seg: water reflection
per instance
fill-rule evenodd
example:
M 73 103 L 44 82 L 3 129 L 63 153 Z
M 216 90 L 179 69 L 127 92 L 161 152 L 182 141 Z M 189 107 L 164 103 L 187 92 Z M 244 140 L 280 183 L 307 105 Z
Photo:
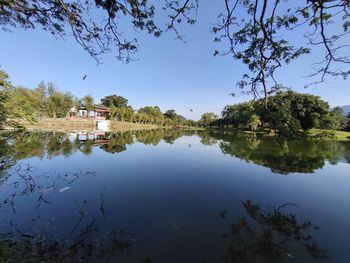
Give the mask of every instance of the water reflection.
M 325 161 L 329 161 L 332 165 L 341 162 L 350 163 L 350 142 L 332 141 L 300 140 L 278 140 L 274 138 L 268 138 L 254 134 L 244 134 L 225 132 L 220 133 L 211 131 L 210 136 L 220 140 L 219 146 L 223 153 L 239 158 L 248 162 L 252 162 L 256 164 L 270 168 L 273 172 L 283 174 L 296 173 L 313 173 L 316 169 L 320 169 L 325 165 Z
M 243 134 L 224 132 L 187 131 L 179 129 L 157 129 L 153 130 L 146 130 L 119 132 L 114 133 L 101 131 L 86 133 L 34 132 L 27 132 L 23 133 L 15 132 L 4 132 L 0 133 L 0 174 L 15 164 L 17 160 L 25 159 L 33 157 L 46 158 L 50 159 L 61 155 L 68 157 L 78 151 L 86 155 L 90 155 L 94 147 L 98 147 L 103 150 L 109 153 L 119 153 L 127 150 L 127 146 L 137 142 L 147 145 L 157 145 L 162 141 L 169 144 L 173 144 L 177 139 L 183 136 L 191 136 L 196 135 L 200 137 L 201 144 L 206 145 L 218 145 L 223 153 L 239 158 L 246 161 L 270 168 L 274 173 L 287 174 L 296 172 L 303 173 L 311 173 L 325 165 L 325 161 L 335 164 L 342 162 L 350 163 L 350 142 L 303 140 L 284 140 L 280 141 L 273 138 L 268 138 L 253 134 Z
M 172 129 L 155 129 L 153 130 L 146 130 L 119 132 L 114 133 L 99 131 L 83 133 L 44 132 L 0 132 L 0 173 L 15 164 L 17 160 L 25 159 L 33 157 L 46 158 L 50 159 L 61 155 L 68 157 L 78 151 L 86 155 L 92 154 L 93 147 L 98 147 L 103 150 L 110 153 L 117 153 L 127 150 L 126 146 L 133 144 L 137 141 L 146 145 L 152 145 L 156 146 L 162 140 L 166 143 L 172 144 L 177 139 L 185 135 L 194 135 L 196 131 L 188 131 Z
M 229 231 L 224 236 L 229 241 L 229 249 L 224 258 L 224 262 L 239 262 L 243 263 L 266 262 L 298 262 L 305 256 L 310 256 L 310 259 L 319 260 L 326 259 L 327 257 L 325 250 L 321 249 L 312 235 L 312 230 L 320 229 L 308 221 L 300 223 L 295 214 L 286 210 L 295 204 L 283 204 L 277 207 L 273 207 L 268 210 L 263 210 L 259 204 L 255 204 L 248 200 L 242 203 L 248 217 L 242 217 L 233 223 L 229 221 L 226 211 L 221 212 L 220 215 L 227 223 L 229 227 Z
M 0 133 L 0 262 L 61 262 L 284 262 L 314 262 L 320 260 L 333 260 L 337 251 L 325 238 L 328 234 L 334 240 L 341 240 L 337 246 L 344 248 L 348 235 L 347 225 L 348 220 L 345 176 L 337 176 L 338 183 L 328 176 L 322 178 L 327 186 L 332 183 L 338 187 L 336 192 L 333 187 L 330 192 L 313 176 L 304 181 L 298 175 L 286 177 L 254 175 L 254 171 L 240 162 L 234 162 L 230 156 L 269 168 L 274 172 L 284 174 L 298 172 L 309 173 L 325 166 L 327 161 L 333 164 L 350 162 L 350 146 L 348 142 L 321 141 L 280 141 L 255 135 L 159 129 L 153 130 L 118 132 L 65 133 L 51 132 Z M 331 229 L 338 224 L 342 232 L 330 233 L 326 229 Z M 326 214 L 326 223 L 322 220 L 323 210 L 333 211 Z M 133 144 L 149 146 L 130 149 Z M 283 204 L 287 201 L 298 203 L 298 207 L 292 204 Z M 337 257 L 343 260 L 348 252 L 343 250 L 344 257 Z M 129 150 L 129 154 L 117 154 Z
M 114 205 L 106 202 L 109 192 L 106 188 L 102 193 L 94 193 L 94 202 L 75 199 L 74 209 L 66 211 L 59 204 L 59 198 L 48 201 L 42 196 L 49 191 L 69 188 L 69 185 L 86 176 L 96 176 L 91 173 L 81 171 L 77 174 L 59 174 L 48 176 L 34 172 L 31 166 L 24 167 L 18 166 L 12 175 L 15 179 L 14 183 L 10 185 L 12 194 L 2 196 L 0 211 L 7 220 L 6 227 L 3 221 L 0 236 L 0 262 L 31 262 L 166 262 L 172 259 L 162 254 L 162 243 L 152 243 L 158 253 L 146 255 L 142 253 L 142 247 L 149 244 L 140 243 L 127 229 L 118 227 L 115 221 L 111 219 L 110 215 L 116 212 Z M 207 260 L 208 249 L 196 250 L 198 254 L 193 255 L 190 250 L 195 248 L 188 247 L 188 251 L 180 251 L 185 262 L 192 262 L 186 259 L 188 255 L 194 256 L 202 262 L 238 262 L 242 263 L 273 262 L 309 262 L 327 259 L 326 251 L 318 246 L 316 238 L 312 235 L 320 229 L 308 221 L 300 221 L 292 209 L 297 206 L 293 204 L 284 204 L 277 206 L 264 206 L 268 208 L 263 210 L 259 204 L 247 200 L 241 203 L 244 213 L 238 218 L 225 210 L 216 215 L 210 215 L 213 221 L 212 228 L 204 237 L 211 246 L 210 255 Z M 55 207 L 67 217 L 74 219 L 70 224 L 60 225 L 60 229 L 55 229 L 55 220 L 46 221 L 40 210 L 32 209 L 28 213 L 28 217 L 24 220 L 18 216 L 14 207 L 19 206 L 18 202 L 23 202 L 23 196 L 27 197 L 36 208 L 41 208 L 40 203 Z M 190 222 L 189 229 L 200 223 L 199 219 Z M 197 234 L 188 232 L 182 238 Z M 225 232 L 223 236 L 221 230 L 223 220 Z M 28 218 L 31 224 L 29 228 L 25 226 Z M 164 222 L 159 221 L 154 224 L 155 228 Z M 218 238 L 223 238 L 224 242 L 217 242 Z M 166 241 L 167 233 L 163 233 Z M 96 215 L 93 211 L 99 211 Z M 221 244 L 218 249 L 217 243 Z

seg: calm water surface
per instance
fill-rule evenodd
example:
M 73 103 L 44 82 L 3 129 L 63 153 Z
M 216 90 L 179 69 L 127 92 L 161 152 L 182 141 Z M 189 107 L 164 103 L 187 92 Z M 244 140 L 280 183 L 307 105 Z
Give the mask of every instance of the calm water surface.
M 133 132 L 80 134 L 31 132 L 21 133 L 0 132 L 0 262 L 230 262 L 350 262 L 350 142 L 288 141 L 234 133 L 194 132 L 175 130 L 150 130 Z

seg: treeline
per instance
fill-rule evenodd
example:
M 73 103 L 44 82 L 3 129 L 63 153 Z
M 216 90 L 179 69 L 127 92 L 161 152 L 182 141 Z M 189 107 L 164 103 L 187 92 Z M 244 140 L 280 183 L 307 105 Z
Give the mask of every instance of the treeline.
M 130 105 L 128 105 L 128 100 L 121 96 L 114 95 L 106 96 L 96 103 L 91 95 L 87 95 L 80 99 L 68 92 L 62 92 L 52 83 L 47 83 L 41 82 L 35 89 L 30 89 L 23 87 L 16 87 L 11 84 L 9 80 L 9 75 L 4 71 L 0 69 L 0 125 L 6 123 L 12 125 L 16 125 L 16 120 L 23 119 L 33 122 L 40 117 L 62 118 L 69 117 L 70 109 L 73 108 L 79 109 L 83 105 L 87 111 L 93 110 L 95 104 L 99 104 L 108 107 L 111 111 L 111 119 L 116 120 L 146 124 L 153 124 L 161 126 L 188 126 L 192 127 L 198 125 L 195 121 L 186 119 L 185 117 L 180 115 L 173 109 L 168 110 L 163 113 L 158 106 L 146 106 L 136 110 Z
M 267 107 L 265 106 L 264 101 L 260 100 L 245 102 L 226 106 L 222 112 L 221 118 L 216 118 L 212 114 L 206 118 L 210 122 L 207 126 L 228 127 L 246 129 L 253 131 L 274 131 L 280 134 L 290 137 L 299 136 L 300 134 L 313 128 L 329 130 L 350 130 L 350 116 L 345 116 L 341 108 L 330 109 L 329 104 L 316 96 L 308 94 L 302 94 L 291 91 L 281 92 L 269 98 Z

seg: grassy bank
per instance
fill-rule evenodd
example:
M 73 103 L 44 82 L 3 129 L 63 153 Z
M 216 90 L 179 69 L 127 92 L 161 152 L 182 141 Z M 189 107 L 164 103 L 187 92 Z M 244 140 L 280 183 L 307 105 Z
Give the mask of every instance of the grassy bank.
M 24 127 L 30 130 L 38 130 L 49 131 L 49 130 L 74 132 L 77 131 L 91 131 L 96 129 L 95 123 L 93 119 L 77 118 L 37 118 L 36 123 L 31 123 L 27 121 L 22 120 L 17 122 L 19 125 Z M 110 130 L 123 131 L 127 130 L 148 129 L 153 129 L 158 128 L 158 126 L 145 124 L 124 122 L 120 121 L 110 121 Z M 6 127 L 4 128 L 11 129 L 10 127 Z
M 131 130 L 150 129 L 155 129 L 160 127 L 156 125 L 147 124 L 135 123 L 119 121 L 110 121 L 110 129 L 113 130 L 123 131 L 124 130 Z
M 312 129 L 308 131 L 308 135 L 312 138 L 325 140 L 329 140 L 346 141 L 350 140 L 350 132 L 333 130 L 313 129 Z M 243 129 L 235 128 L 227 128 L 229 127 L 221 128 L 213 128 L 207 127 L 206 130 L 211 131 L 233 132 L 243 133 L 248 134 L 262 134 L 265 136 L 272 136 L 276 135 L 275 132 L 270 130 L 269 132 L 260 131 L 256 131 L 256 132 Z
M 343 131 L 339 131 L 316 129 L 310 129 L 308 133 L 311 137 L 318 138 L 316 137 L 323 136 L 321 135 L 326 133 L 333 134 L 334 134 L 334 138 L 333 139 L 336 140 L 341 141 L 345 141 L 350 140 L 350 132 Z M 331 139 L 333 138 L 323 138 L 326 139 Z

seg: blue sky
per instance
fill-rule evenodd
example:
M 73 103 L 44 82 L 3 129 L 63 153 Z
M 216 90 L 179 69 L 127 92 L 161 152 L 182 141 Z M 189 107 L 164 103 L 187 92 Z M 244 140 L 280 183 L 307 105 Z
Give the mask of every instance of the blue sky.
M 219 114 L 224 106 L 250 99 L 246 96 L 233 97 L 228 95 L 233 92 L 237 93 L 236 83 L 246 71 L 245 66 L 229 57 L 213 57 L 213 51 L 219 47 L 213 43 L 213 36 L 209 31 L 211 22 L 215 21 L 216 15 L 221 7 L 212 1 L 203 1 L 198 13 L 198 23 L 193 26 L 188 26 L 183 30 L 187 44 L 175 39 L 175 35 L 171 32 L 164 34 L 159 40 L 149 36 L 145 33 L 136 33 L 132 32 L 131 36 L 139 37 L 140 50 L 135 56 L 138 60 L 127 64 L 123 64 L 115 59 L 113 52 L 102 58 L 102 64 L 98 65 L 78 44 L 68 37 L 64 40 L 56 38 L 45 31 L 37 30 L 14 30 L 10 33 L 0 31 L 0 66 L 9 73 L 13 84 L 34 88 L 41 81 L 53 82 L 63 91 L 68 91 L 80 97 L 89 94 L 94 96 L 96 102 L 105 95 L 117 94 L 126 97 L 135 109 L 147 105 L 158 105 L 163 111 L 172 108 L 189 118 L 198 119 L 203 112 L 215 112 Z M 283 68 L 278 74 L 278 80 L 288 87 L 293 87 L 295 91 L 311 93 L 320 96 L 333 106 L 350 104 L 349 80 L 335 79 L 328 79 L 328 83 L 324 83 L 314 88 L 304 89 L 304 85 L 311 81 L 304 77 L 309 72 L 311 63 L 319 61 L 323 57 L 323 52 L 315 52 Z M 82 79 L 86 73 L 88 78 Z

